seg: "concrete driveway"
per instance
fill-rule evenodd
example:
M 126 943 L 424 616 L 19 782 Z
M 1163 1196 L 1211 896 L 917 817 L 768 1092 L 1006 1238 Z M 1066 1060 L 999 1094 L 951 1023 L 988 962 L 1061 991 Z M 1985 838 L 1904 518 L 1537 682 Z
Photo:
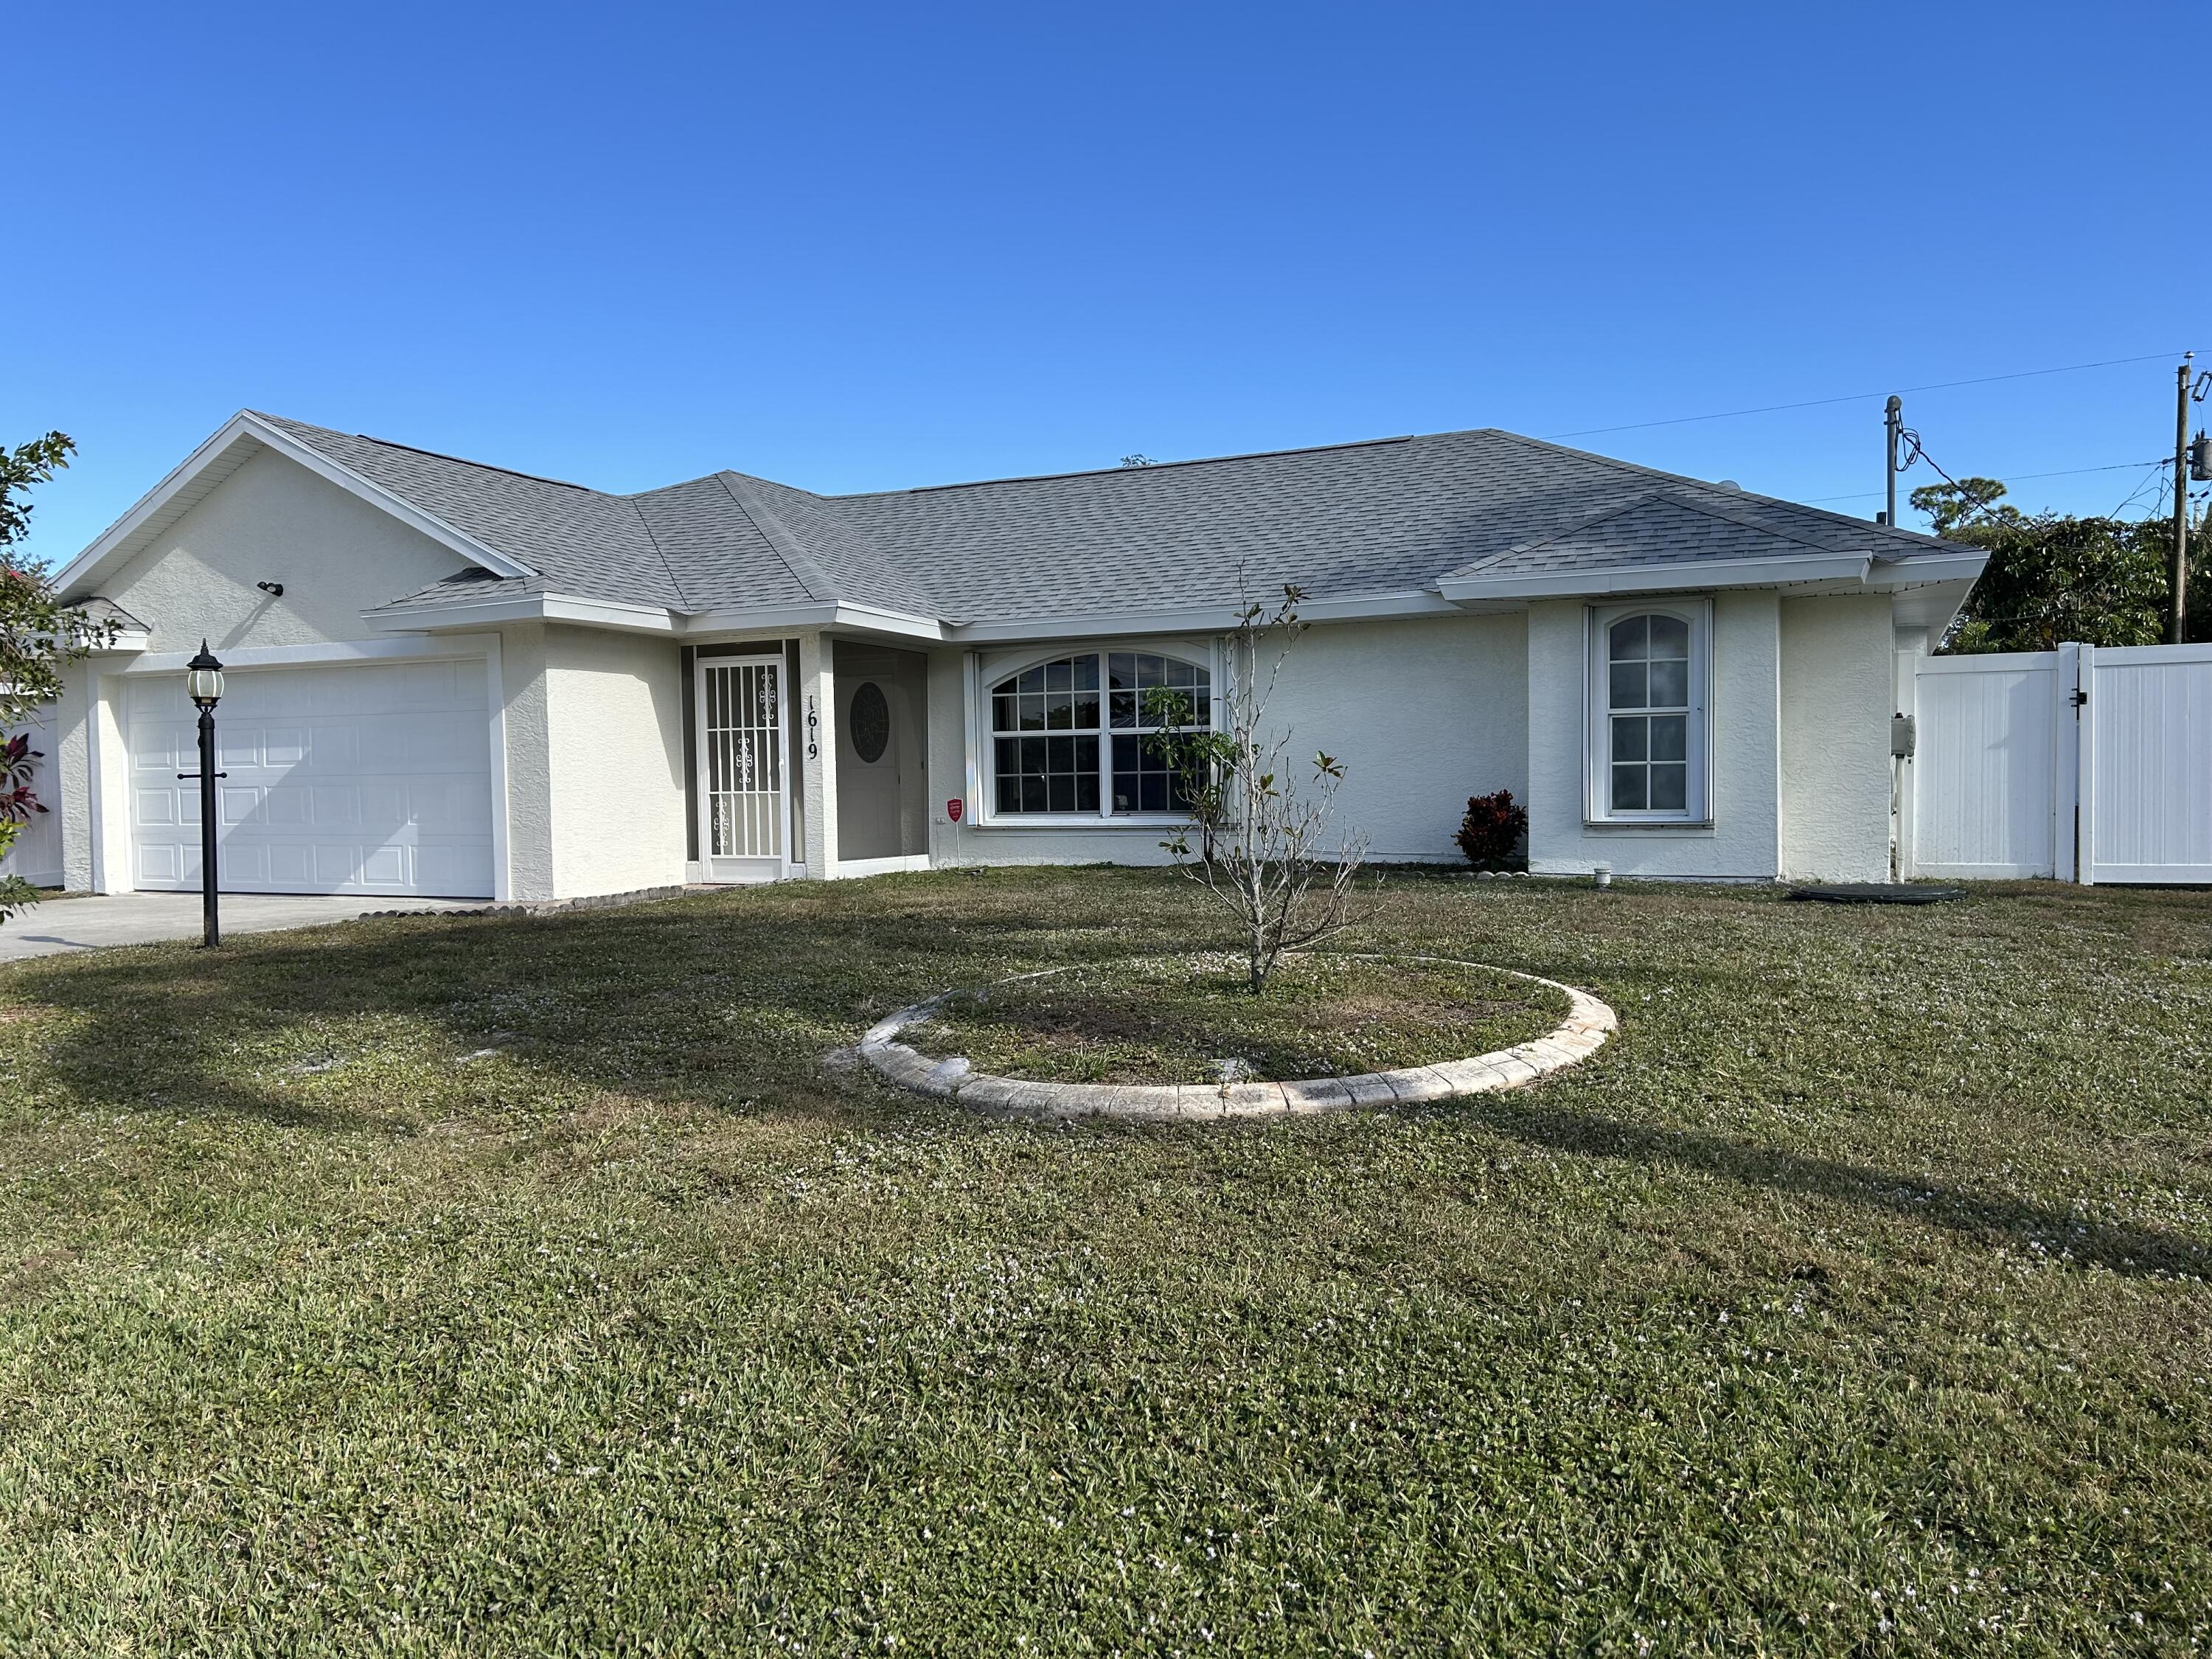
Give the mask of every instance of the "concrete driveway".
M 0 962 L 117 945 L 200 938 L 202 931 L 202 900 L 198 893 L 136 893 L 46 901 L 0 924 Z M 225 935 L 310 927 L 352 919 L 375 910 L 432 911 L 481 908 L 487 901 L 239 894 L 222 896 L 220 921 Z

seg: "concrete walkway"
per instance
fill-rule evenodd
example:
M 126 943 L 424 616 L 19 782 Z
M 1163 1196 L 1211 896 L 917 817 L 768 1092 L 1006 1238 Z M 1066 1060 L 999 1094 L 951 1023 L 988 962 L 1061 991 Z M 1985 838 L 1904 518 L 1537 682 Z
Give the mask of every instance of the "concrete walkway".
M 138 893 L 52 900 L 41 902 L 0 924 L 0 963 L 113 945 L 200 938 L 202 931 L 202 900 L 198 893 Z M 349 920 L 374 910 L 431 911 L 482 908 L 487 901 L 357 896 L 348 897 L 234 894 L 222 896 L 220 919 L 224 936 L 303 927 Z

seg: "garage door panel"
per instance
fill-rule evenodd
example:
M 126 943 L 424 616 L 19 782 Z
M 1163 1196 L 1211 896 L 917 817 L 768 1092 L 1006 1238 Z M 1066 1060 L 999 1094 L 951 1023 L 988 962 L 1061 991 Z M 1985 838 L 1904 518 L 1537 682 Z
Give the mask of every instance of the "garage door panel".
M 491 808 L 488 782 L 481 777 L 457 777 L 442 781 L 436 788 L 422 787 L 416 791 L 416 823 L 423 835 L 465 836 L 472 825 L 487 820 Z
M 428 767 L 449 766 L 458 763 L 465 751 L 456 721 L 452 716 L 433 716 L 394 729 L 403 731 L 406 740 L 406 759 L 411 763 Z
M 365 884 L 382 889 L 403 890 L 411 885 L 411 874 L 406 849 L 387 845 L 364 848 L 362 860 L 362 879 Z
M 372 719 L 358 728 L 359 767 L 367 771 L 403 769 L 408 760 L 412 739 L 404 715 L 386 714 Z
M 466 833 L 473 823 L 483 822 L 482 817 L 459 821 L 434 821 L 432 810 L 442 799 L 435 782 L 378 781 L 364 787 L 360 796 L 364 827 L 380 833 L 411 825 L 419 836 L 433 833 Z
M 339 773 L 353 771 L 361 762 L 357 730 L 349 725 L 319 724 L 311 729 L 309 739 L 309 764 L 319 772 Z
M 272 787 L 264 793 L 263 802 L 264 821 L 273 828 L 289 830 L 306 826 L 312 823 L 311 791 L 300 785 L 289 783 Z
M 311 791 L 313 827 L 319 832 L 349 831 L 362 828 L 361 789 L 356 784 L 317 784 Z
M 487 682 L 481 660 L 444 661 L 233 672 L 218 717 L 218 763 L 230 776 L 219 787 L 222 884 L 241 890 L 489 896 L 493 890 Z M 134 778 L 134 865 L 142 887 L 193 887 L 198 884 L 197 784 L 175 781 L 175 772 L 197 770 L 197 727 L 179 678 L 133 682 L 125 702 Z
M 172 775 L 178 768 L 173 733 L 158 726 L 133 726 L 134 741 L 131 749 L 133 770 L 138 774 L 155 776 Z
M 134 862 L 134 876 L 137 885 L 151 887 L 164 887 L 181 884 L 185 878 L 177 847 L 168 845 L 138 847 Z
M 489 848 L 453 842 L 420 844 L 415 849 L 416 878 L 422 891 L 471 893 L 489 890 L 492 875 Z
M 454 705 L 456 696 L 454 665 L 449 662 L 406 665 L 393 691 L 399 708 L 409 710 L 449 709 Z

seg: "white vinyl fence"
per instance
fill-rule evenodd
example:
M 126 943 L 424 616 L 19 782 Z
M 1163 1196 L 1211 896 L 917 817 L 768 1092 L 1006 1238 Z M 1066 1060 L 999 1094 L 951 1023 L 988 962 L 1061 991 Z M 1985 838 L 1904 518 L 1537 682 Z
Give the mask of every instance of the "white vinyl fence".
M 2047 653 L 1924 658 L 1912 663 L 1909 686 L 1917 739 L 1900 803 L 1900 863 L 1907 875 L 1963 878 L 2042 877 L 2091 883 L 2212 883 L 2212 645 L 2099 648 L 2069 644 Z
M 59 886 L 63 880 L 61 823 L 56 769 L 56 740 L 51 724 L 35 720 L 28 727 L 32 748 L 42 753 L 33 775 L 31 787 L 51 810 L 43 814 L 34 814 L 21 827 L 12 851 L 0 860 L 0 875 L 16 874 L 40 886 Z M 19 729 L 0 729 L 0 744 L 16 736 Z

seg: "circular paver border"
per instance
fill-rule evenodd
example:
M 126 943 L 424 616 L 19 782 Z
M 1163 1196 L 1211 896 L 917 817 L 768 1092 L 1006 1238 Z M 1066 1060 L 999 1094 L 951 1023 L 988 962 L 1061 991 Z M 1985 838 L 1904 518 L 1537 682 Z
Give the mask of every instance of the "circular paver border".
M 954 1100 L 990 1113 L 1052 1121 L 1103 1117 L 1140 1121 L 1218 1121 L 1326 1113 L 1358 1108 L 1432 1102 L 1521 1087 L 1583 1060 L 1600 1048 L 1619 1025 L 1611 1006 L 1575 987 L 1522 972 L 1449 958 L 1391 954 L 1396 959 L 1483 969 L 1562 992 L 1571 1002 L 1567 1018 L 1543 1037 L 1475 1057 L 1346 1077 L 1275 1082 L 1144 1085 L 1026 1081 L 975 1072 L 965 1057 L 933 1058 L 896 1040 L 906 1028 L 930 1017 L 958 988 L 900 1010 L 870 1029 L 857 1045 L 858 1056 L 884 1079 L 915 1093 Z M 997 981 L 1004 985 L 1070 970 L 1064 967 Z M 1359 953 L 1359 960 L 1385 959 L 1382 953 Z

